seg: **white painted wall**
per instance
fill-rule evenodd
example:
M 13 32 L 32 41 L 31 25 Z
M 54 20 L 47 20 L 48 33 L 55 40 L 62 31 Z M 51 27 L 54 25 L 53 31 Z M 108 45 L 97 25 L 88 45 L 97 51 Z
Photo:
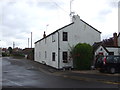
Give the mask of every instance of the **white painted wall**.
M 106 49 L 110 52 L 114 52 L 114 55 L 119 55 L 118 50 L 118 48 L 113 48 L 115 47 L 111 48 L 113 47 L 106 47 Z
M 53 67 L 58 68 L 58 33 L 56 33 L 54 34 L 55 40 L 55 42 L 52 42 L 52 35 L 46 38 L 46 41 L 45 40 L 45 39 L 44 39 L 39 42 L 35 44 L 35 61 L 37 61 L 41 63 L 45 62 L 46 64 Z M 55 52 L 56 56 L 55 61 L 52 61 L 52 52 Z M 45 56 L 45 51 L 46 53 L 46 59 Z
M 100 37 L 100 33 L 89 26 L 82 21 L 80 20 L 79 16 L 76 16 L 73 20 L 74 24 L 71 25 L 62 29 L 57 32 L 55 34 L 56 39 L 55 42 L 52 42 L 52 35 L 50 35 L 50 36 L 46 38 L 46 42 L 45 44 L 45 39 L 41 40 L 41 41 L 36 43 L 35 46 L 35 61 L 37 61 L 41 63 L 42 63 L 42 61 L 46 62 L 46 64 L 56 68 L 58 68 L 58 33 L 59 31 L 59 35 L 60 51 L 60 68 L 64 67 L 65 66 L 73 66 L 72 61 L 70 61 L 67 63 L 63 63 L 62 56 L 63 58 L 62 53 L 65 51 L 67 51 L 69 55 L 69 50 L 67 49 L 70 49 L 69 45 L 71 46 L 75 45 L 74 46 L 79 43 L 87 43 L 91 45 L 93 45 L 95 41 L 96 42 L 100 42 L 101 38 Z M 63 32 L 68 32 L 68 41 L 63 41 L 62 35 L 63 37 Z M 52 52 L 55 52 L 56 54 L 56 61 L 52 61 Z M 45 58 L 45 50 L 47 53 L 47 58 Z M 68 59 L 69 61 L 69 58 Z
M 110 52 L 114 52 L 114 55 L 119 55 L 119 50 L 120 48 L 108 47 L 105 48 Z M 101 45 L 97 50 L 96 49 L 95 55 L 98 55 L 101 51 L 103 54 L 104 55 L 109 55 L 106 51 Z M 102 47 L 102 52 L 101 50 Z
M 60 53 L 61 51 L 60 56 L 60 62 L 61 60 L 60 64 L 61 68 L 67 65 L 67 64 L 62 62 L 62 52 L 67 51 L 69 52 L 68 48 L 69 49 L 70 49 L 69 44 L 71 47 L 74 46 L 79 43 L 87 43 L 91 45 L 93 45 L 95 41 L 96 42 L 100 42 L 100 33 L 99 33 L 89 26 L 84 23 L 85 22 L 80 21 L 80 20 L 79 16 L 74 17 L 77 19 L 75 20 L 73 20 L 75 24 L 71 25 L 72 26 L 67 27 L 62 30 L 58 31 L 60 32 Z M 64 32 L 68 32 L 68 41 L 62 41 L 62 33 Z M 71 62 L 69 62 L 69 66 L 71 66 L 74 64 Z M 68 59 L 69 61 L 69 58 Z
M 95 55 L 95 56 L 99 54 L 99 53 L 103 53 L 103 55 L 108 55 L 108 54 L 105 49 L 101 46 L 96 50 Z M 101 49 L 102 49 L 102 50 L 101 51 Z

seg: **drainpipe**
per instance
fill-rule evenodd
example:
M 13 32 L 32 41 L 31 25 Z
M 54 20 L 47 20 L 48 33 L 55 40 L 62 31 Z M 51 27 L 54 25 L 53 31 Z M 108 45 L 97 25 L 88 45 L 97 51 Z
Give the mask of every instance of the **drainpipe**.
M 59 35 L 59 31 L 58 33 L 58 69 L 60 69 L 60 46 Z

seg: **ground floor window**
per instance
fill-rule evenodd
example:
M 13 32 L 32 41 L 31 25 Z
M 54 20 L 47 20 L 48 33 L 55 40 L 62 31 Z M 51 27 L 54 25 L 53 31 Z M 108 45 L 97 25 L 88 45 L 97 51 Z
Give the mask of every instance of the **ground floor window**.
M 109 52 L 109 55 L 114 55 L 114 52 Z
M 68 52 L 63 52 L 62 56 L 63 54 L 63 63 L 67 63 L 68 62 L 67 58 L 68 60 Z
M 55 52 L 53 52 L 52 55 L 52 61 L 55 61 Z

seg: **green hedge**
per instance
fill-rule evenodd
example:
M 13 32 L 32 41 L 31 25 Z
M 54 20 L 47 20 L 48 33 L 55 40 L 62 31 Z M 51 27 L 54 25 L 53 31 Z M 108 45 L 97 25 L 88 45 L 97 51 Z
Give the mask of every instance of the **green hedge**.
M 91 62 L 93 55 L 92 50 L 93 52 L 92 46 L 88 45 L 90 44 L 82 43 L 80 43 L 76 45 L 73 49 L 71 53 L 73 60 L 73 65 L 75 69 L 83 70 L 87 70 L 90 69 L 91 63 Z
M 7 53 L 2 53 L 2 57 L 10 56 L 7 54 Z

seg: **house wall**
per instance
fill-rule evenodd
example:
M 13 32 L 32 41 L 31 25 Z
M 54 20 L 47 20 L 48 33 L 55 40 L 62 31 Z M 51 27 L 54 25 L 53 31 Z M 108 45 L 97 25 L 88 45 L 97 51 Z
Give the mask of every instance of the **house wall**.
M 89 26 L 82 21 L 80 20 L 79 16 L 76 16 L 73 20 L 74 24 L 72 24 L 66 27 L 61 30 L 58 30 L 60 31 L 53 33 L 55 34 L 52 34 L 46 38 L 46 42 L 45 44 L 45 39 L 44 39 L 40 41 L 35 44 L 35 61 L 37 61 L 41 63 L 46 63 L 46 64 L 56 68 L 63 68 L 64 67 L 69 66 L 73 67 L 73 63 L 71 59 L 70 61 L 69 54 L 70 47 L 74 46 L 79 43 L 87 43 L 91 45 L 95 44 L 93 43 L 95 42 L 99 42 L 101 38 L 100 37 L 100 33 Z M 63 55 L 62 55 L 66 50 L 68 53 L 68 63 L 63 63 Z M 63 32 L 68 32 L 68 41 L 63 41 Z M 54 61 L 52 61 L 52 52 L 55 52 L 56 54 L 56 60 Z M 60 58 L 58 59 L 58 36 L 59 38 L 59 54 Z M 55 42 L 52 42 L 52 35 L 55 35 Z M 47 57 L 45 59 L 45 52 L 47 53 Z M 59 62 L 58 60 L 60 60 L 60 63 L 57 62 Z M 58 67 L 58 63 L 60 66 Z M 59 32 L 59 36 L 58 34 Z
M 101 46 L 96 50 L 95 55 L 95 56 L 99 54 L 99 53 L 103 53 L 103 55 L 109 55 L 108 51 L 107 53 L 106 50 Z M 110 52 L 114 52 L 114 55 L 119 55 L 119 50 L 120 48 L 108 47 L 105 48 Z M 101 49 L 102 49 L 102 50 L 101 51 Z
M 99 53 L 103 53 L 103 55 L 109 55 L 107 51 L 106 53 L 106 50 L 101 46 L 96 50 L 95 55 L 95 56 L 99 54 Z
M 79 43 L 87 43 L 91 45 L 93 45 L 95 41 L 96 42 L 100 42 L 100 33 L 97 33 L 99 32 L 95 30 L 80 20 L 79 16 L 76 16 L 75 19 L 77 20 L 73 20 L 74 24 L 70 25 L 72 26 L 67 27 L 62 30 L 59 31 L 60 35 L 60 64 L 61 68 L 65 66 L 70 66 L 74 65 L 71 63 L 73 63 L 70 59 L 68 56 L 68 61 L 69 60 L 70 60 L 69 63 L 63 63 L 62 56 L 62 52 L 67 51 L 68 51 L 68 55 L 69 57 L 69 55 L 70 45 L 71 47 L 74 46 Z M 62 36 L 63 32 L 68 32 L 68 41 L 64 41 L 62 40 Z
M 44 39 L 39 42 L 38 41 L 35 45 L 35 61 L 37 61 L 44 64 L 44 63 L 48 65 L 53 67 L 58 68 L 58 33 L 55 33 L 54 36 L 55 42 L 52 42 L 52 35 L 46 38 L 46 40 Z M 52 52 L 55 52 L 55 61 L 52 61 Z
M 106 49 L 110 52 L 114 52 L 114 55 L 119 55 L 118 50 L 119 48 L 106 47 Z

